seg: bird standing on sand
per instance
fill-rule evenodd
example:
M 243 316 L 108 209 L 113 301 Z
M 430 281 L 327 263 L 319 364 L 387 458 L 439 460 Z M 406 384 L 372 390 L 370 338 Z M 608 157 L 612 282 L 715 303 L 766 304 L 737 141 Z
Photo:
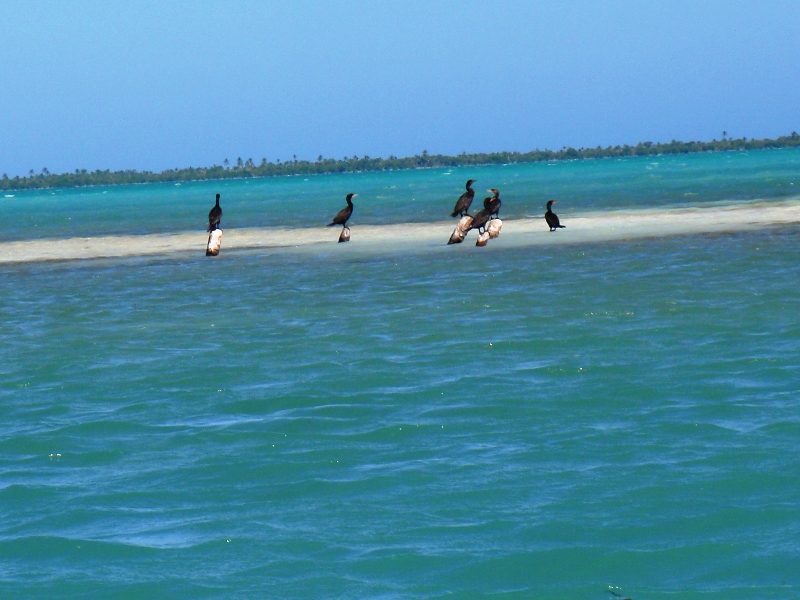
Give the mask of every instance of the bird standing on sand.
M 545 218 L 551 232 L 556 230 L 558 228 L 565 228 L 565 226 L 561 225 L 558 217 L 552 210 L 552 204 L 558 201 L 554 200 L 547 201 L 547 211 L 545 214 Z
M 347 206 L 338 212 L 337 215 L 333 218 L 332 222 L 328 224 L 329 227 L 335 225 L 341 225 L 345 228 L 347 222 L 352 215 L 353 211 L 353 207 L 352 198 L 358 195 L 354 193 L 349 193 L 346 197 Z
M 490 218 L 499 218 L 499 212 L 502 202 L 499 197 L 500 191 L 496 189 L 489 190 L 489 192 L 493 194 L 493 196 L 490 200 L 488 208 L 490 211 Z
M 339 243 L 350 241 L 350 230 L 346 224 L 353 212 L 353 207 L 352 198 L 358 195 L 350 192 L 346 197 L 347 206 L 336 214 L 332 222 L 328 224 L 329 227 L 335 225 L 342 225 L 342 230 L 339 237 Z
M 474 198 L 475 191 L 470 186 L 477 181 L 471 179 L 466 182 L 466 192 L 460 196 L 456 203 L 451 217 L 464 216 L 469 216 L 468 211 L 471 204 Z
M 214 207 L 210 210 L 208 215 L 209 223 L 207 231 L 212 232 L 220 223 L 221 217 L 223 213 L 220 204 L 220 194 L 216 194 L 216 202 Z

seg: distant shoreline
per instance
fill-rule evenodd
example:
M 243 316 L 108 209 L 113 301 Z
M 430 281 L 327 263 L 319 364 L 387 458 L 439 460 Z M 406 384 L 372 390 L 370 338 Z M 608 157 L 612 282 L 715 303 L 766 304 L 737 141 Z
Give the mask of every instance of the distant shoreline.
M 235 255 L 236 251 L 260 249 L 271 252 L 299 252 L 330 253 L 335 256 L 389 254 L 393 256 L 424 252 L 484 252 L 496 249 L 563 244 L 584 244 L 652 238 L 734 232 L 800 224 L 800 200 L 741 205 L 733 204 L 707 207 L 600 211 L 560 215 L 567 228 L 554 233 L 549 232 L 542 216 L 504 220 L 502 234 L 485 249 L 466 248 L 474 245 L 477 236 L 473 231 L 461 246 L 446 245 L 456 220 L 419 223 L 352 226 L 352 241 L 342 246 L 337 243 L 339 231 L 325 227 L 228 229 L 224 231 L 221 258 Z M 0 258 L 1 265 L 19 263 L 184 255 L 204 258 L 207 235 L 204 231 L 170 233 L 8 241 Z
M 89 171 L 76 169 L 73 173 L 52 174 L 45 167 L 40 174 L 10 178 L 4 173 L 0 179 L 0 191 L 19 191 L 33 189 L 64 188 L 154 183 L 163 183 L 256 178 L 277 176 L 390 171 L 429 168 L 477 166 L 607 158 L 687 154 L 800 147 L 800 135 L 795 131 L 789 135 L 771 139 L 725 138 L 708 142 L 678 142 L 661 143 L 641 142 L 634 146 L 627 145 L 577 149 L 569 147 L 556 151 L 539 149 L 528 152 L 499 152 L 470 154 L 464 153 L 454 156 L 427 153 L 403 158 L 392 156 L 387 158 L 355 157 L 340 160 L 319 156 L 317 161 L 293 161 L 271 163 L 263 159 L 258 165 L 251 159 L 243 160 L 238 158 L 235 165 L 215 165 L 208 167 L 174 169 L 157 172 L 129 170 L 114 171 L 104 170 Z

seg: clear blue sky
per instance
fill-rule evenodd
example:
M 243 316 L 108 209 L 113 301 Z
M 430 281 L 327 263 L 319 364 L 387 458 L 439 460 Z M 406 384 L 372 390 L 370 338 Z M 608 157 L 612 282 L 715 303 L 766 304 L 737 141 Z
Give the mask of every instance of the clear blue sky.
M 55 173 L 77 168 L 152 169 L 219 164 L 226 158 L 278 159 L 357 156 L 411 155 L 418 152 L 447 153 L 611 145 L 625 143 L 718 138 L 724 129 L 734 136 L 770 137 L 800 129 L 800 1 L 738 2 L 733 0 L 568 2 L 501 1 L 227 2 L 41 2 L 0 0 L 3 27 L 0 43 L 0 171 L 12 176 L 47 167 Z

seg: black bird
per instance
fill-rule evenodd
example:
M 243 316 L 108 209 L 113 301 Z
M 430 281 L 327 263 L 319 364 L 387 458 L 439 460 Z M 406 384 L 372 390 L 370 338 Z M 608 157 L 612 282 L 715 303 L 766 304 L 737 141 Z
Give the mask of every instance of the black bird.
M 491 207 L 492 197 L 488 197 L 483 200 L 484 208 L 473 216 L 473 220 L 470 226 L 470 230 L 475 228 L 480 234 L 482 229 L 485 229 L 485 225 L 490 220 L 492 207 Z
M 460 196 L 456 203 L 451 217 L 464 216 L 468 216 L 468 210 L 474 198 L 475 191 L 470 186 L 477 181 L 471 179 L 466 182 L 466 192 Z
M 545 218 L 551 232 L 556 230 L 558 228 L 565 228 L 565 226 L 561 225 L 558 217 L 552 210 L 552 204 L 556 202 L 556 200 L 551 200 L 547 202 L 547 211 L 545 214 Z
M 480 234 L 482 229 L 485 229 L 485 225 L 490 219 L 490 214 L 489 209 L 484 209 L 475 214 L 470 229 L 476 229 Z
M 215 205 L 209 212 L 208 219 L 209 217 L 209 223 L 207 231 L 211 232 L 214 229 L 220 224 L 221 217 L 223 213 L 220 204 L 220 194 L 216 194 L 216 201 Z
M 334 217 L 332 222 L 328 224 L 329 227 L 335 225 L 341 225 L 345 228 L 347 222 L 352 215 L 353 211 L 353 207 L 352 198 L 358 195 L 350 192 L 346 197 L 347 206 L 343 209 L 339 211 L 335 217 Z
M 500 191 L 496 189 L 489 190 L 489 192 L 493 194 L 493 197 L 488 200 L 490 200 L 488 208 L 490 211 L 490 217 L 492 218 L 496 217 L 499 218 L 499 212 L 502 202 L 499 196 L 500 195 Z

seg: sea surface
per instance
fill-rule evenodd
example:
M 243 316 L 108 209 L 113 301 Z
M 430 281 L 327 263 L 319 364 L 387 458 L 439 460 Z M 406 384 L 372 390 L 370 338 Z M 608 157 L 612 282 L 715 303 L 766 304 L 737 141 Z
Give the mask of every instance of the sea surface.
M 222 194 L 223 227 L 308 227 L 327 223 L 349 191 L 358 192 L 348 253 L 337 253 L 335 239 L 313 252 L 225 251 L 217 258 L 179 256 L 1 265 L 0 310 L 0 598 L 194 599 L 305 598 L 497 598 L 676 599 L 800 598 L 800 224 L 749 232 L 529 248 L 503 248 L 502 237 L 483 249 L 466 244 L 443 251 L 388 254 L 355 251 L 359 225 L 446 219 L 467 178 L 479 179 L 475 189 L 501 188 L 504 219 L 542 213 L 550 197 L 565 224 L 575 211 L 743 203 L 794 197 L 800 184 L 800 150 L 768 151 L 249 180 L 16 192 L 3 199 L 9 240 L 196 230 L 201 238 L 215 191 Z

